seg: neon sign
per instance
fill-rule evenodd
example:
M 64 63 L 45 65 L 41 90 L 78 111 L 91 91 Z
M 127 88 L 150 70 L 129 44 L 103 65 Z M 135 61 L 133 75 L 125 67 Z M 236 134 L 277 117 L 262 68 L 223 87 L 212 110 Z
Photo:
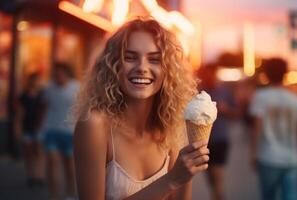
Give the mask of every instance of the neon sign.
M 195 29 L 191 22 L 178 11 L 166 11 L 163 7 L 159 6 L 156 0 L 140 0 L 140 2 L 148 13 L 166 27 L 168 28 L 172 28 L 174 27 L 186 35 L 191 35 L 195 33 Z M 102 0 L 85 0 L 81 8 L 67 1 L 61 1 L 59 4 L 59 8 L 67 12 L 85 20 L 93 24 L 97 21 L 105 21 L 100 19 L 93 16 L 92 13 L 98 13 L 102 8 L 104 1 Z M 126 21 L 128 15 L 129 9 L 129 5 L 131 0 L 112 0 L 113 4 L 113 8 L 111 22 L 98 24 L 104 27 L 112 25 L 111 27 L 118 27 Z M 88 15 L 88 14 L 92 14 L 92 15 Z M 84 15 L 83 10 L 85 13 Z

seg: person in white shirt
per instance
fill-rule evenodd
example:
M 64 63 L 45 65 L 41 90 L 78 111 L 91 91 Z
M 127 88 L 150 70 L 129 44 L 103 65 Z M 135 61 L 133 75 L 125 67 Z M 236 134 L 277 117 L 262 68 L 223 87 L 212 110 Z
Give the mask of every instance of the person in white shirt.
M 68 196 L 73 197 L 75 196 L 74 182 L 75 176 L 74 172 L 73 149 L 73 136 L 74 128 L 68 116 L 75 100 L 76 94 L 79 89 L 79 85 L 77 81 L 72 78 L 72 72 L 70 66 L 65 63 L 55 63 L 53 70 L 53 80 L 48 85 L 45 91 L 46 113 L 46 117 L 44 127 L 45 131 L 44 144 L 47 155 L 47 160 L 50 197 L 51 200 L 60 199 L 60 192 L 59 190 L 61 181 L 60 180 L 60 170 L 61 160 L 64 167 L 65 180 L 66 186 L 66 192 Z
M 254 123 L 251 144 L 251 160 L 259 175 L 261 189 L 263 200 L 275 200 L 278 194 L 281 190 L 282 200 L 297 200 L 297 113 L 297 96 L 284 87 L 282 83 L 284 75 L 287 71 L 287 64 L 284 60 L 277 58 L 273 58 L 264 62 L 263 70 L 269 81 L 268 86 L 257 90 L 256 91 L 252 99 L 250 107 L 250 113 L 254 118 Z

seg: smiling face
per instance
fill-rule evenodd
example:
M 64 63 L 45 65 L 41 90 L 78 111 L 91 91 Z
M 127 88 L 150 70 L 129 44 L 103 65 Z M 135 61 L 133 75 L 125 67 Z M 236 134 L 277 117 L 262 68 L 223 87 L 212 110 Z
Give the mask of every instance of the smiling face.
M 128 42 L 127 47 L 124 52 L 124 58 L 123 63 L 119 71 L 120 86 L 126 97 L 128 101 L 132 99 L 145 99 L 152 98 L 159 91 L 162 86 L 163 81 L 164 77 L 164 73 L 161 67 L 161 53 L 157 47 L 151 34 L 141 31 L 131 32 Z

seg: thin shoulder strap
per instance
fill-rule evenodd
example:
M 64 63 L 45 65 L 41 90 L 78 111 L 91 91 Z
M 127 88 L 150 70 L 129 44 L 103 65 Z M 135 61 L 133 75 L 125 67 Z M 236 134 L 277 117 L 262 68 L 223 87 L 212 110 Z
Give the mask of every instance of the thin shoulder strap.
M 111 126 L 111 134 L 110 132 L 111 136 L 112 150 L 112 155 L 113 153 L 112 160 L 115 160 L 115 150 L 114 143 L 113 130 L 113 126 Z

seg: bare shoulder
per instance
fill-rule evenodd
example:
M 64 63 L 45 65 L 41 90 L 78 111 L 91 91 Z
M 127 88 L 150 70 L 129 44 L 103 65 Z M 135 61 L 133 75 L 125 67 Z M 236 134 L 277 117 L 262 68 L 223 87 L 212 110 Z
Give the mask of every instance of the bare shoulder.
M 89 119 L 79 121 L 76 123 L 74 135 L 74 153 L 75 155 L 83 153 L 85 151 L 89 151 L 84 153 L 86 153 L 93 154 L 106 152 L 107 145 L 108 141 L 108 135 L 110 127 L 110 124 L 107 115 L 103 113 L 94 112 L 87 118 Z
M 81 120 L 76 123 L 75 130 L 75 137 L 78 138 L 86 138 L 90 137 L 103 138 L 107 136 L 108 130 L 110 126 L 109 119 L 108 121 L 108 117 L 106 114 L 97 112 L 92 112 L 88 118 L 84 120 Z
M 108 132 L 110 125 L 109 121 L 106 115 L 101 113 L 92 113 L 88 119 L 79 121 L 76 124 L 74 136 L 74 153 L 76 173 L 77 184 L 78 192 L 80 199 L 104 199 L 105 175 L 106 157 L 107 153 L 108 141 Z

